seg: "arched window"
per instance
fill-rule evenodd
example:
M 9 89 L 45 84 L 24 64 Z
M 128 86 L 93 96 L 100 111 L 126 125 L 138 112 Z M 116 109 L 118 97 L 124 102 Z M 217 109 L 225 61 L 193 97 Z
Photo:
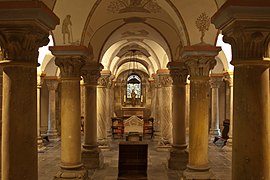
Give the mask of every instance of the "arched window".
M 136 94 L 136 98 L 140 98 L 141 96 L 141 78 L 136 74 L 131 74 L 127 79 L 127 98 L 131 98 L 131 94 L 133 90 L 134 90 L 134 91 Z

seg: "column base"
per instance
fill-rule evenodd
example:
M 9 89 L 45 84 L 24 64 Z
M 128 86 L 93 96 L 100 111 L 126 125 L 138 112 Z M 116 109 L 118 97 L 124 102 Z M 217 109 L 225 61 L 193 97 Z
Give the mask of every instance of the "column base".
M 233 143 L 232 137 L 229 137 L 229 139 L 227 139 L 226 147 L 227 146 L 231 147 L 232 145 L 232 141 Z
M 178 148 L 173 145 L 171 149 L 170 150 L 170 157 L 168 161 L 168 167 L 169 169 L 178 170 L 185 170 L 187 166 L 188 160 L 188 153 L 186 149 L 187 146 L 186 145 L 181 147 L 182 148 Z
M 102 153 L 100 149 L 96 146 L 92 146 L 92 148 L 89 147 L 91 146 L 83 146 L 84 148 L 82 150 L 82 161 L 84 165 L 84 166 L 87 170 L 90 169 L 102 168 L 104 165 L 104 158 Z
M 110 149 L 109 143 L 108 139 L 99 139 L 98 142 L 98 147 L 101 149 L 105 149 L 103 150 Z
M 187 166 L 187 168 L 183 173 L 184 179 L 187 180 L 215 180 L 217 179 L 213 173 L 209 168 L 210 167 L 201 168 L 197 168 L 189 166 Z
M 78 169 L 69 169 L 71 170 L 62 169 L 58 172 L 57 173 L 54 177 L 54 180 L 64 180 L 68 179 L 79 180 L 86 180 L 90 179 L 88 177 L 88 171 L 86 169 L 82 168 Z
M 45 147 L 41 136 L 40 135 L 37 139 L 37 143 L 38 153 L 41 153 L 45 151 L 46 147 Z
M 53 131 L 48 131 L 47 135 L 48 135 L 50 141 L 59 141 L 60 139 L 59 135 L 57 131 L 58 130 L 51 130 Z
M 210 129 L 210 135 L 214 137 L 216 136 L 220 137 L 221 135 L 220 129 Z
M 170 140 L 160 139 L 158 143 L 158 145 L 156 149 L 158 151 L 170 151 L 170 150 L 172 147 L 171 143 L 168 141 Z

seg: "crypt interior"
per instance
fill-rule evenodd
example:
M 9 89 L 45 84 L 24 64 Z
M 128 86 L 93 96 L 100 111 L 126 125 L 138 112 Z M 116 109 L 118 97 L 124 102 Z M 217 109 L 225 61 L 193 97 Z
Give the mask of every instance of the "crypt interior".
M 36 180 L 91 179 L 95 180 L 138 179 L 173 180 L 188 179 L 253 180 L 270 179 L 269 64 L 270 56 L 270 0 L 99 0 L 28 0 L 0 1 L 0 31 L 1 103 L 1 180 Z

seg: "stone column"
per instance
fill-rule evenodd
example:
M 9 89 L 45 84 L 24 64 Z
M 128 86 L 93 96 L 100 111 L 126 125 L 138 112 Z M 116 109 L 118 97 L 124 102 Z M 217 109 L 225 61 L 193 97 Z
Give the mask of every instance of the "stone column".
M 106 114 L 107 116 L 107 111 L 108 111 L 106 103 L 106 87 L 108 86 L 110 73 L 109 71 L 101 71 L 101 76 L 99 79 L 97 89 L 97 124 L 98 128 L 97 137 L 100 148 L 107 148 L 109 147 L 109 143 L 107 137 L 107 123 L 108 125 Z
M 212 17 L 212 21 L 216 26 L 216 28 L 220 29 L 224 35 L 224 41 L 232 45 L 232 64 L 234 65 L 233 90 L 234 99 L 233 102 L 233 135 L 232 158 L 232 180 L 245 179 L 270 179 L 270 150 L 269 146 L 270 142 L 269 100 L 269 71 L 270 57 L 269 48 L 270 40 L 269 36 L 270 32 L 270 1 L 266 0 L 256 1 L 247 1 L 239 0 L 234 2 L 228 0 L 220 10 Z
M 21 179 L 34 180 L 38 180 L 37 155 L 37 72 L 36 68 L 38 64 L 38 48 L 45 45 L 49 42 L 48 35 L 50 30 L 54 29 L 59 20 L 41 1 L 17 2 L 4 2 L 0 1 L 0 42 L 3 53 L 3 59 L 0 63 L 3 69 L 3 107 L 2 118 L 3 122 L 2 127 L 2 172 L 1 179 L 6 180 L 16 180 Z
M 158 92 L 159 99 L 158 97 L 159 103 L 160 131 L 160 135 L 161 135 L 159 143 L 158 150 L 168 150 L 168 148 L 171 148 L 172 138 L 172 114 L 171 112 L 172 108 L 171 103 L 172 105 L 171 90 L 172 80 L 170 76 L 169 71 L 168 69 L 159 69 L 157 73 L 158 73 L 158 82 L 159 88 Z
M 102 69 L 102 65 L 96 64 L 92 63 L 94 64 L 89 64 L 84 67 L 82 71 L 83 76 L 84 80 L 84 86 L 85 102 L 84 109 L 85 107 L 84 113 L 85 111 L 84 124 L 84 139 L 82 153 L 82 160 L 84 164 L 87 169 L 97 168 L 101 168 L 103 165 L 103 156 L 99 148 L 98 149 L 97 138 L 97 87 L 98 79 L 100 76 L 100 70 Z
M 172 147 L 170 150 L 170 157 L 168 163 L 168 167 L 171 169 L 183 170 L 187 168 L 186 167 L 188 160 L 188 154 L 186 150 L 187 146 L 186 141 L 186 127 L 185 123 L 186 117 L 186 78 L 187 80 L 188 71 L 183 62 L 171 62 L 166 66 L 169 68 L 171 77 L 172 77 L 173 82 L 172 87 L 172 99 L 173 97 L 172 106 L 172 134 L 173 136 Z
M 219 103 L 219 88 L 222 82 L 222 77 L 217 77 L 211 76 L 210 83 L 212 95 L 211 102 L 211 120 L 210 135 L 212 135 L 212 137 L 220 137 L 221 133 L 220 132 L 220 128 L 219 123 L 220 125 Z
M 46 84 L 49 91 L 49 113 L 48 126 L 48 130 L 47 134 L 48 134 L 50 140 L 56 141 L 59 140 L 59 135 L 57 129 L 57 125 L 56 112 L 57 114 L 56 105 L 56 98 L 57 94 L 56 91 L 58 87 L 59 82 L 58 77 L 46 77 Z
M 226 87 L 226 107 L 225 114 L 226 120 L 228 120 L 230 121 L 230 125 L 228 134 L 229 138 L 226 145 L 232 146 L 232 140 L 233 136 L 232 131 L 233 133 L 233 80 L 229 73 L 225 75 Z
M 210 70 L 213 69 L 216 64 L 215 57 L 221 49 L 210 45 L 204 44 L 197 45 L 184 47 L 181 55 L 189 71 L 190 77 L 190 111 L 189 134 L 189 160 L 187 168 L 184 173 L 185 177 L 188 179 L 212 179 L 213 175 L 210 170 L 208 162 L 208 135 L 209 113 L 209 107 L 210 103 L 209 94 L 210 94 L 209 75 Z
M 60 69 L 61 83 L 61 149 L 61 170 L 55 175 L 54 179 L 87 179 L 88 173 L 83 167 L 81 160 L 81 121 L 80 98 L 80 81 L 81 69 L 84 64 L 87 57 L 89 53 L 87 48 L 83 46 L 54 46 L 49 48 L 54 56 L 56 56 L 55 63 Z
M 109 139 L 110 138 L 112 134 L 111 133 L 112 120 L 111 119 L 113 114 L 112 113 L 112 108 L 111 104 L 112 105 L 111 101 L 113 101 L 113 96 L 111 96 L 112 81 L 113 77 L 114 76 L 110 76 L 108 80 L 108 83 L 106 87 L 106 111 L 107 109 L 106 114 L 106 120 L 107 124 L 106 125 L 107 139 Z
M 43 82 L 43 77 L 46 75 L 42 73 L 38 73 L 37 78 L 37 140 L 38 152 L 43 152 L 44 148 L 45 149 L 41 135 L 41 130 L 40 132 L 41 126 L 41 89 Z

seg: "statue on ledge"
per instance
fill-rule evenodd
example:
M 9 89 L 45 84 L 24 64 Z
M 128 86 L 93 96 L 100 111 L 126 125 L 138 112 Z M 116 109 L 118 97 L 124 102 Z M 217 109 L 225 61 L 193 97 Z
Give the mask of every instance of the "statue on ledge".
M 136 94 L 134 89 L 133 88 L 131 95 L 131 102 L 132 106 L 135 106 L 136 104 Z

